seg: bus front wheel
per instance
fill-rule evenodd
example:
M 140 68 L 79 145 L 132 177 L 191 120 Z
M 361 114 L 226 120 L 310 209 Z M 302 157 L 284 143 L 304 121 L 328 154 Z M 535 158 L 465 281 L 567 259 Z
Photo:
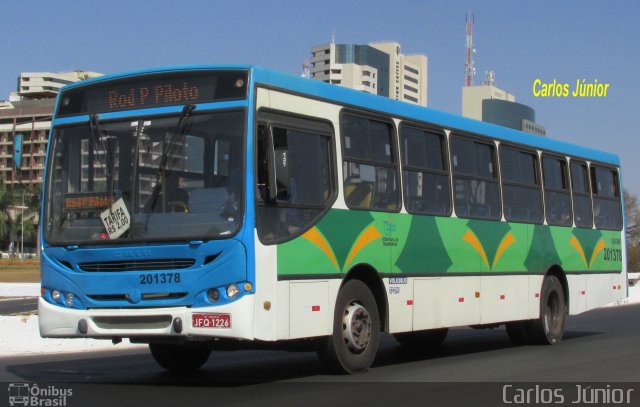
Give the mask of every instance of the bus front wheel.
M 321 361 L 333 372 L 354 374 L 366 371 L 374 361 L 377 351 L 379 339 L 380 325 L 379 313 L 375 299 L 369 288 L 361 280 L 348 280 L 340 290 L 337 298 L 334 315 L 333 331 L 332 335 L 322 340 L 318 352 Z
M 211 353 L 211 349 L 207 346 L 202 344 L 186 345 L 155 343 L 150 343 L 149 346 L 152 356 L 159 365 L 168 370 L 179 372 L 184 372 L 196 370 L 206 363 Z
M 563 335 L 567 309 L 566 305 L 564 292 L 561 284 L 557 277 L 551 275 L 545 277 L 543 281 L 540 298 L 540 316 L 538 319 L 527 321 L 526 329 L 527 337 L 530 343 L 535 344 L 552 345 L 560 342 Z

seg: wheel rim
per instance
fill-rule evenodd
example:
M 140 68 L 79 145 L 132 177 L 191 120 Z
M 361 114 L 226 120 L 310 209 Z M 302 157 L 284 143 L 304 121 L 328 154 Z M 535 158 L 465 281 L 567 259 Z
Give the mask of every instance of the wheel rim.
M 371 340 L 372 330 L 372 323 L 370 314 L 365 307 L 358 303 L 352 302 L 345 309 L 342 322 L 342 337 L 349 350 L 354 353 L 360 353 L 364 351 Z

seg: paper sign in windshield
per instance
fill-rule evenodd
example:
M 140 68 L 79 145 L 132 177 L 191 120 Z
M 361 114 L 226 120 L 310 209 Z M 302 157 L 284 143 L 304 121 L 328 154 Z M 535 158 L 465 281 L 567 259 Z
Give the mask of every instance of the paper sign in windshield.
M 122 198 L 121 198 L 112 204 L 110 208 L 101 213 L 100 217 L 110 239 L 117 239 L 130 228 L 130 215 Z

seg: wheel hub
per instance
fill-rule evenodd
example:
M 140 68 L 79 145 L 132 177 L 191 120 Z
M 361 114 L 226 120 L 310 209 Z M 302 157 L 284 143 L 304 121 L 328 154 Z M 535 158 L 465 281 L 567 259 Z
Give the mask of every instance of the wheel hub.
M 372 331 L 372 324 L 370 315 L 366 308 L 360 304 L 353 302 L 345 309 L 342 324 L 342 336 L 345 343 L 350 350 L 354 353 L 362 353 L 370 342 Z

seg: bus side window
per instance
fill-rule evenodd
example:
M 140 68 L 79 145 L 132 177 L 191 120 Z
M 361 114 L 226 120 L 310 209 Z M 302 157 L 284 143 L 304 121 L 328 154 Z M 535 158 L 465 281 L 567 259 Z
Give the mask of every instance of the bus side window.
M 400 209 L 399 177 L 391 123 L 372 119 L 352 114 L 343 114 L 341 121 L 343 156 L 343 183 L 345 202 L 350 209 L 368 209 L 386 211 L 396 211 Z
M 495 145 L 477 141 L 465 137 L 454 135 L 451 139 L 451 159 L 453 172 L 455 208 L 457 216 L 465 218 L 496 219 L 501 219 L 501 207 L 495 150 Z
M 256 165 L 257 176 L 256 183 L 257 216 L 256 225 L 259 238 L 264 244 L 277 243 L 289 240 L 303 233 L 311 227 L 328 206 L 333 196 L 331 138 L 329 126 L 309 125 L 309 129 L 301 128 L 299 124 L 306 124 L 306 120 L 292 120 L 296 126 L 281 124 L 262 125 L 258 126 Z
M 591 191 L 589 179 L 589 174 L 586 163 L 573 160 L 571 160 L 570 169 L 572 185 L 574 214 L 576 227 L 592 228 L 593 224 L 593 216 L 591 196 Z
M 402 125 L 400 129 L 401 147 L 403 170 L 405 207 L 409 213 L 439 215 L 449 215 L 451 211 L 450 184 L 446 156 L 446 143 L 443 131 L 423 130 L 406 125 Z
M 549 225 L 572 226 L 572 213 L 570 196 L 568 184 L 567 163 L 565 158 L 558 158 L 544 155 L 542 160 L 545 197 L 545 207 L 547 222 Z
M 542 195 L 539 174 L 538 157 L 535 152 L 519 150 L 508 146 L 500 145 L 500 160 L 503 190 L 503 202 L 506 221 L 530 223 L 542 223 L 543 219 L 542 212 Z
M 592 165 L 591 168 L 591 176 L 593 195 L 593 209 L 596 228 L 610 230 L 622 230 L 622 218 L 621 211 L 619 178 L 617 172 L 613 170 Z

